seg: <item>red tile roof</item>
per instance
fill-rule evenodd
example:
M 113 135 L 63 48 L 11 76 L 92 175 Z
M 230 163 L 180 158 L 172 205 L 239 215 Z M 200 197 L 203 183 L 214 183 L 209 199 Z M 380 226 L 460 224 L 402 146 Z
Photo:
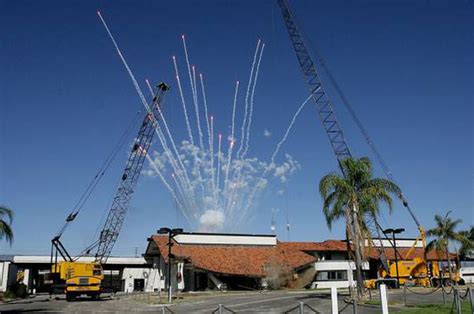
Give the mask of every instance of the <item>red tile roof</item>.
M 346 242 L 339 240 L 327 240 L 322 242 L 280 242 L 285 247 L 289 247 L 301 250 L 302 251 L 334 251 L 347 251 L 347 247 Z
M 314 251 L 319 252 L 330 251 L 335 252 L 333 251 L 343 252 L 347 251 L 347 245 L 345 241 L 341 240 L 327 240 L 322 242 L 286 242 L 280 243 L 285 246 L 296 248 L 302 251 L 309 252 Z M 430 251 L 427 255 L 427 260 L 446 260 L 445 254 L 438 255 L 436 251 Z M 410 254 L 409 258 L 419 257 L 423 257 L 423 248 L 415 248 Z M 393 248 L 389 247 L 384 247 L 386 258 L 390 260 L 394 259 L 394 252 Z M 397 248 L 397 252 L 404 258 L 410 250 L 410 248 Z M 378 253 L 376 249 L 372 248 L 369 253 L 369 257 L 374 259 L 378 259 Z M 450 257 L 454 260 L 456 257 L 456 255 L 450 252 Z
M 265 276 L 265 267 L 276 263 L 288 272 L 298 268 L 314 263 L 316 259 L 310 255 L 290 246 L 279 243 L 275 246 L 255 246 L 233 245 L 203 245 L 181 244 L 174 242 L 172 249 L 172 254 L 179 258 L 187 259 L 194 267 L 222 274 L 239 275 L 258 277 Z M 166 262 L 168 259 L 168 255 L 167 236 L 156 235 L 151 238 L 157 246 Z
M 172 253 L 178 258 L 187 260 L 195 267 L 201 269 L 211 271 L 216 273 L 234 275 L 241 275 L 255 277 L 262 277 L 266 274 L 265 267 L 276 263 L 282 267 L 285 271 L 291 271 L 315 262 L 316 258 L 306 253 L 313 252 L 343 252 L 347 251 L 347 246 L 345 241 L 339 240 L 327 240 L 322 242 L 277 242 L 276 246 L 219 245 L 181 244 L 174 242 L 172 249 Z M 150 239 L 155 243 L 166 262 L 168 258 L 167 236 L 159 235 L 155 235 Z M 428 260 L 446 260 L 444 255 L 439 256 L 435 251 L 430 251 L 427 256 Z M 385 248 L 385 254 L 388 260 L 394 260 L 394 250 L 391 248 Z M 423 256 L 423 248 L 416 248 L 412 253 L 410 258 Z M 369 258 L 378 259 L 378 253 L 373 247 L 369 253 Z M 410 248 L 396 248 L 403 258 L 408 252 Z M 456 256 L 452 254 L 453 260 Z

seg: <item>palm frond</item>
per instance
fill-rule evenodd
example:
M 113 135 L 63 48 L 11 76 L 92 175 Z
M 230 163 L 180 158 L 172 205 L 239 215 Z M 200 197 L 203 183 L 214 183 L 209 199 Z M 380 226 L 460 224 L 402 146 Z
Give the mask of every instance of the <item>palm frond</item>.
M 1 239 L 5 238 L 7 242 L 11 245 L 11 244 L 13 241 L 14 236 L 13 235 L 13 231 L 10 225 L 5 221 L 1 219 L 0 220 L 0 239 Z
M 13 220 L 13 218 L 14 214 L 13 211 L 9 208 L 5 206 L 1 205 L 0 206 L 0 217 L 5 216 L 7 216 L 9 220 L 10 224 Z

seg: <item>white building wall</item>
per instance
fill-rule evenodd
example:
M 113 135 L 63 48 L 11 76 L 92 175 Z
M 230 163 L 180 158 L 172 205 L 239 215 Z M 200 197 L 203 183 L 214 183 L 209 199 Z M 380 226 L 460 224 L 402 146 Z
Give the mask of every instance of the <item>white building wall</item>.
M 124 292 L 130 293 L 134 291 L 134 279 L 144 279 L 144 292 L 150 292 L 167 291 L 167 281 L 168 269 L 167 265 L 162 261 L 164 260 L 158 261 L 158 257 L 154 263 L 153 268 L 124 268 L 122 275 L 122 280 L 124 280 Z M 184 263 L 173 263 L 171 270 L 171 283 L 174 291 L 179 290 L 183 290 L 185 286 L 184 283 L 184 273 L 183 271 Z M 180 274 L 180 280 L 178 280 L 178 271 Z
M 0 262 L 0 292 L 5 292 L 7 288 L 8 284 L 9 270 L 11 262 Z
M 464 280 L 465 284 L 473 284 L 474 282 L 474 267 L 461 267 L 460 270 L 460 277 Z
M 332 288 L 330 287 L 342 288 L 355 287 L 357 283 L 353 277 L 353 272 L 355 269 L 355 264 L 353 261 L 341 260 L 322 260 L 315 263 L 316 276 L 311 286 L 312 289 L 319 288 Z M 317 280 L 317 276 L 318 272 L 330 272 L 333 271 L 345 271 L 347 280 Z M 369 263 L 365 262 L 362 266 L 362 270 L 369 270 Z
M 416 248 L 421 248 L 424 246 L 423 245 L 422 241 L 416 241 L 416 239 L 396 239 L 396 246 L 399 248 L 409 248 L 413 246 L 418 247 Z M 391 248 L 393 243 L 393 240 L 383 239 L 372 239 L 372 245 L 378 247 L 382 246 L 386 248 Z M 369 245 L 368 240 L 365 240 L 366 245 Z
M 198 234 L 185 233 L 174 236 L 174 240 L 179 243 L 184 244 L 199 244 L 222 245 L 251 245 L 274 246 L 277 244 L 277 240 L 276 236 L 272 235 L 268 236 L 250 235 L 242 235 L 220 234 Z

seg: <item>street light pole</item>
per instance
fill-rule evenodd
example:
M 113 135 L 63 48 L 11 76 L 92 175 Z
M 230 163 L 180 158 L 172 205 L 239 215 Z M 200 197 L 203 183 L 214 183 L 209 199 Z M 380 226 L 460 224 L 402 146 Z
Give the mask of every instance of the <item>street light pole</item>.
M 399 274 L 398 261 L 397 251 L 396 247 L 396 243 L 395 232 L 393 232 L 392 235 L 394 246 L 395 256 L 396 272 L 397 284 L 397 288 L 401 287 L 400 286 Z
M 399 234 L 405 231 L 405 228 L 391 229 L 392 228 L 384 230 L 385 235 L 387 233 L 391 233 L 392 235 L 393 244 L 395 259 L 396 272 L 397 288 L 401 287 L 400 286 L 400 281 L 398 263 L 398 256 L 396 242 L 396 234 Z
M 171 303 L 172 299 L 172 295 L 171 276 L 171 253 L 172 241 L 171 243 L 172 238 L 172 234 L 170 231 L 168 234 L 168 279 L 167 277 L 168 285 L 168 303 Z
M 172 229 L 167 227 L 163 227 L 158 230 L 158 234 L 168 234 L 168 274 L 167 278 L 168 290 L 168 303 L 171 303 L 172 299 L 172 285 L 171 276 L 172 266 L 171 268 L 172 251 L 171 249 L 173 245 L 172 240 L 174 236 L 179 234 L 183 232 L 183 228 L 176 228 Z

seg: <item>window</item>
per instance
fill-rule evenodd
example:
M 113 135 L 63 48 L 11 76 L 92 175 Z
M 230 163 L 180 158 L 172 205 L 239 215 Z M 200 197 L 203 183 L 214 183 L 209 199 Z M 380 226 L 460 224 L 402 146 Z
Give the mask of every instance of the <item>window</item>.
M 347 280 L 347 271 L 343 270 L 338 270 L 340 271 L 321 271 L 317 273 L 316 277 L 316 281 L 343 281 Z
M 95 269 L 93 271 L 93 276 L 101 276 L 101 273 L 102 275 L 100 268 L 99 270 Z

